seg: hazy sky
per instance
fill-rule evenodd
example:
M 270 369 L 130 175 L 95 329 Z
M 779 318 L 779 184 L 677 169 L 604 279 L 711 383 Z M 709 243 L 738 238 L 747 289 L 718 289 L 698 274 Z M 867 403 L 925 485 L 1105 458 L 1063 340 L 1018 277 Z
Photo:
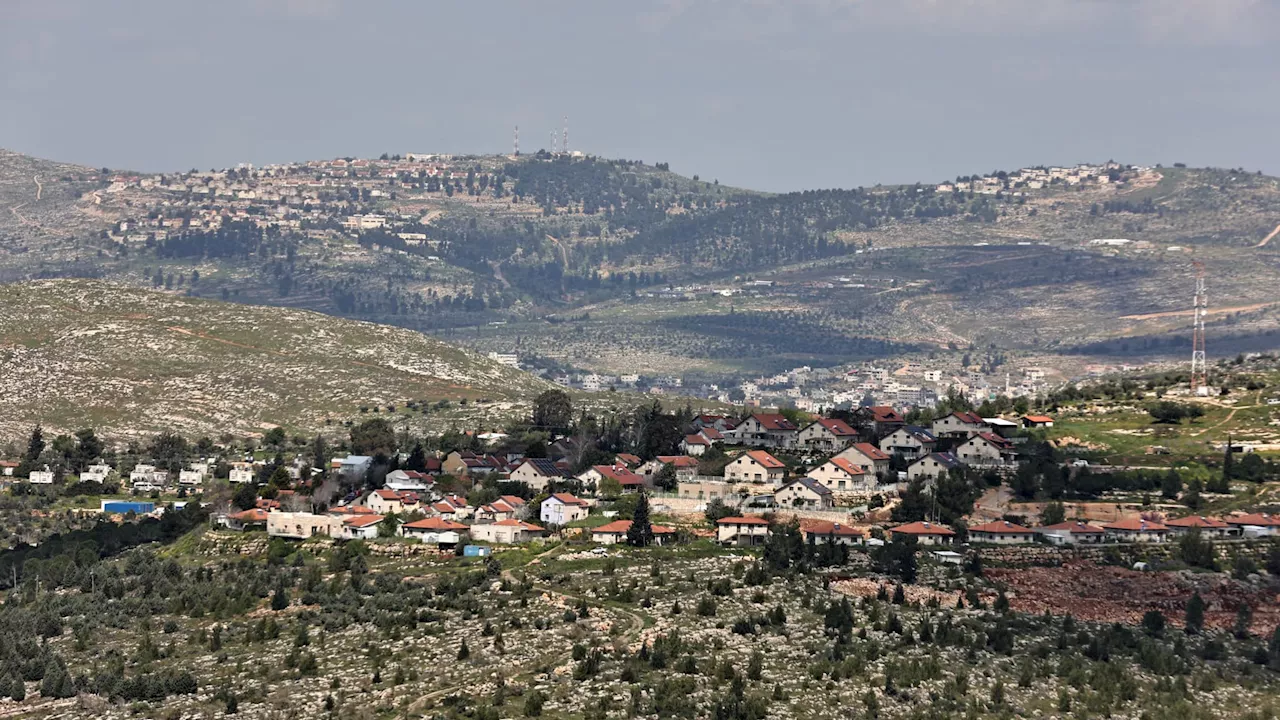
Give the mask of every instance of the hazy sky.
M 548 132 L 569 116 L 570 147 L 601 155 L 667 162 L 677 171 L 736 185 L 776 190 L 936 180 L 1004 167 L 1112 159 L 1137 163 L 1176 162 L 1280 171 L 1280 0 L 526 0 L 0 0 L 0 147 L 88 165 L 147 170 L 170 170 L 394 152 L 508 152 L 517 123 L 525 152 L 548 146 Z

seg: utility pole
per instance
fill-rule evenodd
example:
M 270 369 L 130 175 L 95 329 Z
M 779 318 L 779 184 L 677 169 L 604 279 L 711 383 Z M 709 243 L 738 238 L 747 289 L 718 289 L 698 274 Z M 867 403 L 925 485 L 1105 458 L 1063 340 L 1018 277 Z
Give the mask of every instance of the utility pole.
M 1207 300 L 1204 265 L 1199 261 L 1194 261 L 1195 275 L 1195 294 L 1193 304 L 1193 346 L 1190 379 L 1190 388 L 1193 395 L 1204 396 L 1208 394 L 1206 354 L 1205 349 L 1205 317 L 1207 313 Z

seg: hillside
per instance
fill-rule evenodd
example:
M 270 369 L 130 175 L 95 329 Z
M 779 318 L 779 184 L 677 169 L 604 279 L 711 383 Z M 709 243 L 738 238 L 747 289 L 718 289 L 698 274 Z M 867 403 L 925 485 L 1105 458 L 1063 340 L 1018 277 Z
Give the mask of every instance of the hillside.
M 48 280 L 0 285 L 0 438 L 11 441 L 23 438 L 37 421 L 59 432 L 92 425 L 109 435 L 129 436 L 169 429 L 189 436 L 256 433 L 282 423 L 291 431 L 312 431 L 372 412 L 395 405 L 398 425 L 428 426 L 456 422 L 498 421 L 521 409 L 525 401 L 550 386 L 545 381 L 413 331 L 335 318 L 306 311 L 250 306 L 189 298 L 98 281 Z
M 943 183 L 780 194 L 755 193 L 634 161 L 558 155 L 385 157 L 377 160 L 337 159 L 255 169 L 146 176 L 79 168 L 3 153 L 0 170 L 0 278 L 99 277 L 237 302 L 300 308 L 419 330 L 484 351 L 517 352 L 544 365 L 647 374 L 688 373 L 734 378 L 804 364 L 831 365 L 913 352 L 989 346 L 1062 358 L 1158 358 L 1184 355 L 1193 259 L 1206 263 L 1215 354 L 1274 347 L 1280 323 L 1280 241 L 1266 241 L 1280 222 L 1280 180 L 1237 170 L 1098 165 L 1094 176 L 1040 180 L 1046 169 L 1013 171 Z M 36 201 L 36 177 L 54 178 Z

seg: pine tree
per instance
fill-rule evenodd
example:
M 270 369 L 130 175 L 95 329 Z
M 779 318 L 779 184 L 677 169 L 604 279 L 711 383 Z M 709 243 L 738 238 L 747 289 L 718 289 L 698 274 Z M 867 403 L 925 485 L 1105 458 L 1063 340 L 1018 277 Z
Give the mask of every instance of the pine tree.
M 457 660 L 465 660 L 469 658 L 470 652 L 465 639 L 465 638 L 461 641 L 457 655 Z
M 646 493 L 641 492 L 634 511 L 632 521 L 626 535 L 627 544 L 637 547 L 645 547 L 653 543 L 654 535 L 649 515 L 649 502 Z
M 1203 628 L 1204 612 L 1204 603 L 1199 593 L 1197 591 L 1188 602 L 1186 609 L 1185 622 L 1185 630 L 1187 634 L 1199 634 Z

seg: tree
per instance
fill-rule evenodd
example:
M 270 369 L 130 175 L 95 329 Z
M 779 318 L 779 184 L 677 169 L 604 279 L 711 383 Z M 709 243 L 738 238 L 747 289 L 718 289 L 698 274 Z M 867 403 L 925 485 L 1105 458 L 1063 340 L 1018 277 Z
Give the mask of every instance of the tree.
M 1058 524 L 1065 521 L 1065 507 L 1061 501 L 1054 501 L 1046 504 L 1041 512 L 1041 524 L 1046 526 Z
M 1187 603 L 1185 618 L 1185 630 L 1187 634 L 1197 634 L 1201 632 L 1203 628 L 1204 614 L 1204 604 L 1203 600 L 1197 591 Z
M 798 520 L 793 519 L 784 523 L 775 523 L 770 527 L 763 551 L 763 559 L 766 566 L 775 573 L 794 567 L 802 571 L 806 569 L 805 547 Z
M 147 451 L 156 466 L 167 470 L 172 473 L 178 472 L 188 460 L 191 455 L 191 450 L 188 442 L 183 436 L 170 432 L 166 432 L 155 435 L 148 447 Z
M 102 455 L 104 447 L 102 441 L 98 438 L 92 428 L 87 428 L 76 431 L 77 446 L 73 463 L 73 469 L 78 473 Z
M 675 466 L 671 463 L 667 463 L 662 466 L 658 472 L 654 475 L 653 480 L 655 487 L 667 492 L 673 492 L 678 490 L 678 480 Z
M 263 438 L 263 442 L 267 445 L 274 447 L 279 447 L 284 445 L 287 439 L 286 433 L 283 427 L 277 426 L 268 431 Z
M 636 547 L 645 547 L 653 543 L 654 535 L 649 516 L 649 505 L 647 494 L 642 492 L 639 496 L 633 515 L 631 524 L 626 534 L 626 540 L 629 545 Z
M 392 454 L 397 447 L 395 430 L 390 421 L 384 418 L 370 418 L 353 427 L 350 431 L 351 449 L 353 453 L 361 455 Z
M 404 469 L 417 472 L 426 472 L 426 454 L 424 446 L 421 442 L 416 442 L 404 465 Z
M 613 477 L 603 477 L 597 485 L 597 491 L 600 496 L 607 499 L 612 499 L 616 498 L 622 494 L 623 488 L 619 480 Z
M 274 611 L 281 611 L 288 607 L 290 603 L 290 599 L 288 590 L 282 580 L 275 589 L 271 597 L 270 607 Z
M 1147 633 L 1154 637 L 1159 637 L 1163 634 L 1166 624 L 1164 615 L 1158 610 L 1149 610 L 1143 615 L 1142 622 L 1142 626 Z
M 559 430 L 567 429 L 572 421 L 572 403 L 570 397 L 564 390 L 552 389 L 539 394 L 534 400 L 532 416 L 532 424 L 540 429 Z
M 1176 499 L 1182 490 L 1183 482 L 1181 476 L 1176 469 L 1170 468 L 1163 477 L 1161 483 L 1161 492 L 1163 497 L 1167 499 Z
M 732 517 L 734 514 L 734 510 L 725 504 L 721 498 L 717 497 L 708 502 L 705 509 L 704 514 L 709 523 L 715 524 L 717 521 L 726 517 Z
M 873 550 L 871 554 L 871 558 L 877 571 L 882 573 L 896 576 L 904 583 L 914 582 L 917 570 L 916 552 L 917 548 L 917 541 L 914 536 L 904 535 L 896 535 L 891 541 Z
M 925 489 L 924 478 L 918 477 L 909 482 L 906 488 L 901 492 L 899 504 L 893 508 L 891 515 L 894 522 L 901 523 L 913 522 L 924 519 L 930 504 Z
M 236 491 L 232 499 L 232 504 L 237 508 L 241 510 L 248 510 L 256 507 L 258 497 L 257 490 L 253 483 L 243 483 Z
M 317 435 L 311 444 L 312 467 L 324 471 L 328 470 L 330 459 L 327 444 L 323 436 Z
M 43 453 L 46 446 L 41 425 L 38 425 L 33 428 L 23 460 L 26 463 L 33 465 L 37 462 Z
M 1203 503 L 1201 492 L 1203 488 L 1203 482 L 1198 478 L 1193 478 L 1187 487 L 1186 491 L 1183 495 L 1182 500 L 1183 504 L 1192 510 L 1199 510 Z
M 1216 568 L 1216 560 L 1215 551 L 1212 543 L 1203 537 L 1199 528 L 1194 528 L 1189 532 L 1184 534 L 1178 541 L 1179 557 L 1190 566 L 1211 569 Z
M 469 658 L 470 652 L 464 637 L 461 641 L 457 655 L 457 660 L 461 661 Z

